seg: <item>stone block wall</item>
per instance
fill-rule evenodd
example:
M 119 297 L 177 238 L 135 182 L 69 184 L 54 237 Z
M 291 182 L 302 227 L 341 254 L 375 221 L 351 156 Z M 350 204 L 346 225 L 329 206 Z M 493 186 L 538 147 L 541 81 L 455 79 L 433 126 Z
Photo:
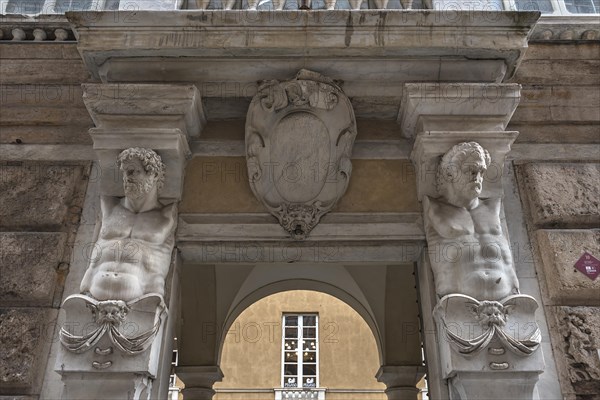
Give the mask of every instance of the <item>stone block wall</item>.
M 600 259 L 600 164 L 584 163 L 537 163 L 518 166 L 518 176 L 534 253 L 534 258 L 542 295 L 542 300 L 548 320 L 551 340 L 563 395 L 566 400 L 587 400 L 596 399 L 600 391 L 600 278 L 592 280 L 575 268 L 575 264 L 585 251 Z
M 51 344 L 58 339 L 55 333 L 55 323 L 60 305 L 65 277 L 69 270 L 74 234 L 80 222 L 81 210 L 89 172 L 89 163 L 66 163 L 2 162 L 0 166 L 0 399 L 10 395 L 20 399 L 37 399 L 39 394 Z
M 22 157 L 9 157 L 0 161 L 0 399 L 39 399 L 45 369 L 54 367 L 47 364 L 50 347 L 57 340 L 55 323 L 62 298 L 64 283 L 70 267 L 75 233 L 80 224 L 81 213 L 91 162 L 51 161 L 68 159 L 71 155 L 68 150 L 58 154 L 54 145 L 92 144 L 87 131 L 93 124 L 82 101 L 81 83 L 88 81 L 89 75 L 77 51 L 76 44 L 70 32 L 67 41 L 7 41 L 5 35 L 0 46 L 0 148 L 13 148 Z M 3 19 L 0 28 L 5 34 L 15 28 L 24 28 L 28 33 L 37 27 L 70 29 L 66 24 L 54 21 L 43 23 L 18 17 L 13 23 L 8 19 Z

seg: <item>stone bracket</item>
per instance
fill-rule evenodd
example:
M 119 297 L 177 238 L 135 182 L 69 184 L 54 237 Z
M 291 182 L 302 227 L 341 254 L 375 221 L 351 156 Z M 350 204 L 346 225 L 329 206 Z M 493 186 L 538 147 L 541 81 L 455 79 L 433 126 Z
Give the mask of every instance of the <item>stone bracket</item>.
M 159 84 L 82 84 L 84 102 L 96 126 L 89 131 L 94 143 L 94 149 L 99 159 L 102 175 L 100 179 L 101 191 L 102 195 L 123 196 L 122 180 L 115 162 L 117 155 L 124 149 L 131 147 L 143 147 L 153 149 L 160 155 L 166 166 L 165 186 L 161 192 L 161 198 L 177 200 L 181 198 L 185 160 L 191 155 L 188 143 L 190 139 L 199 137 L 206 121 L 199 92 L 194 85 Z
M 520 100 L 520 84 L 405 84 L 402 106 L 398 119 L 405 137 L 415 139 L 411 157 L 416 169 L 418 197 L 423 203 L 425 231 L 430 251 L 457 249 L 458 258 L 448 256 L 437 259 L 430 265 L 434 276 L 436 296 L 425 301 L 431 307 L 435 301 L 436 344 L 428 340 L 428 361 L 435 362 L 432 386 L 438 391 L 444 390 L 441 380 L 448 382 L 450 400 L 517 398 L 532 399 L 539 375 L 544 369 L 543 355 L 539 349 L 541 335 L 533 314 L 538 304 L 532 297 L 520 294 L 518 281 L 505 235 L 502 231 L 502 180 L 505 158 L 519 133 L 504 131 Z M 487 246 L 496 248 L 503 257 L 487 258 L 483 250 Z M 477 271 L 483 275 L 496 274 L 497 280 L 478 281 Z M 473 253 L 466 254 L 474 243 Z M 422 293 L 427 299 L 431 293 Z
M 403 137 L 414 138 L 419 132 L 436 131 L 504 131 L 519 103 L 521 86 L 517 84 L 450 83 L 409 83 L 404 86 L 401 108 L 397 120 L 401 127 Z

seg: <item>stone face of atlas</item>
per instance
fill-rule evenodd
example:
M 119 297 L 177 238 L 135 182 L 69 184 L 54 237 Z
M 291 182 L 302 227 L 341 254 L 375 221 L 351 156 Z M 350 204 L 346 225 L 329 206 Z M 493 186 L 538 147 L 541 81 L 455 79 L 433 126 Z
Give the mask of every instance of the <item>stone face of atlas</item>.
M 433 271 L 437 294 L 440 298 L 446 295 L 457 293 L 463 294 L 479 300 L 497 301 L 519 293 L 519 286 L 508 241 L 503 232 L 500 217 L 502 203 L 500 198 L 480 198 L 484 182 L 484 174 L 491 161 L 489 153 L 476 142 L 464 142 L 454 146 L 442 157 L 437 173 L 437 186 L 440 196 L 436 198 L 426 196 L 423 201 L 426 232 L 430 262 Z
M 152 150 L 141 148 L 129 148 L 119 154 L 117 163 L 123 176 L 124 198 L 105 196 L 101 197 L 101 212 L 96 226 L 94 250 L 90 256 L 90 263 L 80 287 L 81 292 L 97 300 L 119 300 L 127 302 L 147 294 L 164 295 L 165 280 L 169 270 L 174 242 L 174 232 L 176 225 L 176 205 L 172 204 L 165 206 L 158 201 L 158 194 L 164 182 L 165 167 L 159 155 Z

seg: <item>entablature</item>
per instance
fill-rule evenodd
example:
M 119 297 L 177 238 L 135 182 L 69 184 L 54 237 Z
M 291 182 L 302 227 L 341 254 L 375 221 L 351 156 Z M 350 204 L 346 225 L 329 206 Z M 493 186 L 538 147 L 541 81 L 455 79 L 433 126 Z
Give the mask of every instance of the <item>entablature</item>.
M 205 100 L 208 114 L 220 118 L 242 118 L 245 114 L 249 101 L 256 93 L 259 80 L 270 79 L 285 80 L 302 68 L 314 70 L 340 81 L 344 91 L 352 101 L 357 117 L 396 118 L 404 85 L 408 82 L 476 82 L 499 83 L 511 77 L 525 54 L 528 38 L 539 16 L 538 12 L 510 12 L 454 11 L 450 12 L 389 10 L 357 11 L 340 10 L 304 12 L 300 11 L 180 11 L 158 12 L 140 11 L 129 20 L 117 12 L 79 13 L 66 13 L 77 34 L 79 51 L 93 77 L 105 83 L 134 82 L 179 82 L 194 83 Z M 227 99 L 227 106 L 223 108 L 222 99 Z

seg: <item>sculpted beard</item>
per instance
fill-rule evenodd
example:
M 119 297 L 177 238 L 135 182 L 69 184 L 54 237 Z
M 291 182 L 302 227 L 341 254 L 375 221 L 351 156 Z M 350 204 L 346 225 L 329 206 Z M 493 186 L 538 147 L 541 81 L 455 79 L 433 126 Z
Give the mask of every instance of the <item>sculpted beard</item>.
M 139 198 L 150 192 L 154 184 L 153 180 L 148 178 L 140 180 L 136 180 L 131 178 L 124 177 L 124 188 L 125 194 L 129 197 L 135 198 Z

